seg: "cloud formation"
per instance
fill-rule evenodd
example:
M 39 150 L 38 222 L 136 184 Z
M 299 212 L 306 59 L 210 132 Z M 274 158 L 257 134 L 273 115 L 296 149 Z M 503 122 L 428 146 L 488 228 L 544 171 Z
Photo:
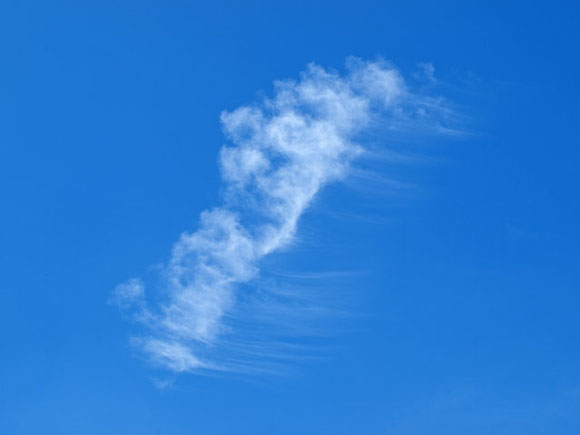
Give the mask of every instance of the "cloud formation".
M 112 300 L 124 309 L 132 309 L 136 319 L 146 327 L 147 334 L 132 340 L 153 362 L 174 372 L 232 369 L 234 363 L 207 359 L 209 350 L 221 345 L 228 346 L 221 340 L 232 332 L 224 320 L 235 307 L 242 286 L 255 280 L 260 272 L 260 261 L 266 256 L 289 246 L 294 239 L 300 217 L 325 185 L 346 177 L 351 163 L 366 151 L 358 139 L 365 130 L 382 123 L 388 128 L 396 129 L 412 120 L 431 119 L 429 114 L 437 111 L 437 102 L 412 94 L 398 71 L 384 61 L 368 62 L 353 58 L 347 61 L 347 74 L 341 75 L 311 63 L 298 80 L 275 81 L 274 96 L 255 105 L 245 106 L 221 115 L 223 129 L 231 145 L 221 148 L 220 167 L 225 189 L 223 204 L 201 214 L 199 228 L 195 231 L 182 234 L 173 247 L 170 259 L 164 269 L 161 302 L 147 303 L 144 284 L 136 278 L 116 287 Z

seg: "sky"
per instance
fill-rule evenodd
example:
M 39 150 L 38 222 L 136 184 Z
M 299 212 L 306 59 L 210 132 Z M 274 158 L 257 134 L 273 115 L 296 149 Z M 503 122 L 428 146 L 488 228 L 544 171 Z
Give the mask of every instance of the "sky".
M 0 433 L 13 434 L 439 434 L 577 434 L 580 430 L 580 322 L 578 129 L 580 8 L 571 2 L 287 2 L 7 1 L 0 4 L 0 271 Z

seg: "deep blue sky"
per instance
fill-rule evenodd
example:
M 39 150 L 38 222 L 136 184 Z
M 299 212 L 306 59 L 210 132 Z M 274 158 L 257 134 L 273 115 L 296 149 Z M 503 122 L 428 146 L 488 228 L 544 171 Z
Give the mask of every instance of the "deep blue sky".
M 580 430 L 580 304 L 579 245 L 580 191 L 578 133 L 580 12 L 574 2 L 322 2 L 245 2 L 4 1 L 0 7 L 0 265 L 0 434 L 396 434 L 578 434 Z M 166 260 L 171 246 L 182 231 L 194 229 L 200 212 L 218 203 L 221 189 L 216 155 L 224 142 L 218 115 L 271 92 L 273 79 L 296 77 L 309 61 L 340 69 L 348 55 L 388 58 L 409 78 L 421 62 L 432 62 L 440 85 L 436 92 L 455 102 L 468 134 L 459 139 L 417 137 L 409 146 L 423 161 L 393 168 L 386 175 L 416 186 L 411 192 L 377 194 L 378 186 L 361 189 L 337 186 L 325 192 L 301 223 L 310 244 L 276 260 L 314 271 L 359 270 L 339 285 L 353 289 L 353 318 L 336 334 L 321 360 L 299 364 L 291 375 L 278 377 L 180 375 L 171 388 L 160 391 L 150 379 L 161 374 L 133 355 L 127 341 L 133 327 L 107 301 L 114 286 Z

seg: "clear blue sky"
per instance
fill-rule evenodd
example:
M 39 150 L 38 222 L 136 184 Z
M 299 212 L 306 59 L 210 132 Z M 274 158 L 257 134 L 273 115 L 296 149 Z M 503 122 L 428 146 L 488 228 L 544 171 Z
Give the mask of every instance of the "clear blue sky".
M 235 2 L 27 1 L 5 0 L 0 7 L 0 265 L 0 434 L 33 434 L 432 434 L 580 434 L 580 257 L 579 96 L 579 7 L 573 2 L 341 2 Z M 453 102 L 464 135 L 457 137 L 426 135 L 404 139 L 397 149 L 417 157 L 411 162 L 374 166 L 375 176 L 366 183 L 340 183 L 322 191 L 300 222 L 296 246 L 266 259 L 263 267 L 313 275 L 316 279 L 279 278 L 288 285 L 339 290 L 349 316 L 327 322 L 324 341 L 296 338 L 294 344 L 311 346 L 315 358 L 291 360 L 286 375 L 169 373 L 139 357 L 128 342 L 141 328 L 108 303 L 114 288 L 131 277 L 148 275 L 169 258 L 171 247 L 183 231 L 197 229 L 200 212 L 220 204 L 224 189 L 217 163 L 220 148 L 226 142 L 219 119 L 221 110 L 231 110 L 271 94 L 273 80 L 296 77 L 311 62 L 342 71 L 349 55 L 372 60 L 378 56 L 389 60 L 412 82 L 421 63 L 433 64 L 437 82 L 430 91 Z M 375 179 L 385 176 L 411 188 L 387 189 Z M 155 381 L 169 377 L 174 383 L 161 390 Z M 376 142 L 388 148 L 388 138 L 375 137 Z

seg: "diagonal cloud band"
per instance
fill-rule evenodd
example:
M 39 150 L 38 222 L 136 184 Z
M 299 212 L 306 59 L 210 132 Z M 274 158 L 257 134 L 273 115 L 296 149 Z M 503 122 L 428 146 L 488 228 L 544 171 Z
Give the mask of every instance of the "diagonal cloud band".
M 383 61 L 367 62 L 351 57 L 347 63 L 347 73 L 343 76 L 312 64 L 300 75 L 300 79 L 275 82 L 274 97 L 251 106 L 244 106 L 221 115 L 222 128 L 232 145 L 221 148 L 220 165 L 225 188 L 223 205 L 202 213 L 199 228 L 194 232 L 182 234 L 174 246 L 163 274 L 164 301 L 153 306 L 146 302 L 144 285 L 139 279 L 132 279 L 114 289 L 113 300 L 123 308 L 133 309 L 137 320 L 147 327 L 147 334 L 133 342 L 157 364 L 176 372 L 225 368 L 220 363 L 206 359 L 204 349 L 220 344 L 220 338 L 229 332 L 223 320 L 236 304 L 237 292 L 242 284 L 250 282 L 258 276 L 262 258 L 289 245 L 294 239 L 299 219 L 321 189 L 327 184 L 347 177 L 350 163 L 366 151 L 356 138 L 367 129 L 380 122 L 389 123 L 390 128 L 437 110 L 437 103 L 411 93 L 397 70 Z

